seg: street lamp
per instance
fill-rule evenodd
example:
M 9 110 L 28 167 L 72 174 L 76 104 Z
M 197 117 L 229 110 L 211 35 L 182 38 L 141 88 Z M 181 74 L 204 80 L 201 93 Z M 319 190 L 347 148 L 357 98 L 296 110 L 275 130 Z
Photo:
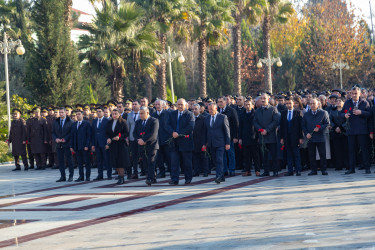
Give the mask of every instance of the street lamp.
M 10 94 L 9 85 L 8 64 L 8 54 L 12 52 L 10 51 L 14 48 L 17 47 L 16 52 L 18 55 L 22 55 L 26 52 L 22 44 L 21 40 L 12 41 L 11 38 L 8 42 L 8 37 L 5 31 L 3 42 L 0 42 L 0 52 L 5 55 L 4 56 L 5 67 L 6 93 L 7 106 L 8 126 L 8 136 L 10 133 L 11 122 L 10 107 Z
M 181 51 L 177 53 L 173 51 L 171 54 L 171 51 L 170 46 L 168 46 L 168 48 L 167 53 L 164 53 L 159 55 L 159 59 L 155 60 L 155 64 L 158 65 L 161 63 L 161 59 L 166 60 L 169 66 L 169 73 L 171 86 L 172 102 L 173 104 L 174 102 L 174 88 L 173 84 L 172 67 L 172 62 L 177 58 L 180 63 L 184 63 L 185 61 L 185 59 Z
M 340 85 L 341 89 L 343 89 L 342 78 L 342 69 L 344 69 L 349 70 L 350 68 L 348 64 L 346 63 L 342 63 L 340 58 L 340 62 L 339 63 L 335 63 L 335 61 L 332 65 L 332 68 L 333 70 L 338 69 L 340 70 Z
M 263 67 L 263 63 L 267 65 L 269 70 L 269 77 L 270 77 L 269 81 L 271 82 L 270 87 L 270 91 L 272 94 L 272 74 L 271 67 L 275 62 L 277 67 L 281 67 L 282 66 L 282 62 L 280 58 L 279 57 L 277 58 L 261 58 L 257 64 L 257 68 L 259 68 L 259 69 Z

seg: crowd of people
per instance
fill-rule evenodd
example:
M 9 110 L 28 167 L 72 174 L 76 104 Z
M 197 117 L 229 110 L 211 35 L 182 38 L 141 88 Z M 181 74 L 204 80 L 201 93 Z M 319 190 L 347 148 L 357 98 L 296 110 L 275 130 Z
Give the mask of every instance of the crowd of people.
M 19 160 L 21 156 L 25 169 L 43 170 L 47 168 L 59 169 L 61 176 L 56 182 L 73 181 L 74 169 L 78 168 L 79 175 L 75 181 L 90 181 L 92 168 L 97 168 L 97 177 L 93 180 L 112 179 L 112 175 L 117 175 L 117 184 L 124 184 L 126 179 L 137 179 L 141 176 L 146 176 L 146 184 L 151 185 L 170 172 L 170 185 L 179 185 L 181 172 L 185 179 L 185 184 L 190 184 L 193 178 L 201 175 L 207 178 L 213 169 L 216 173 L 215 183 L 225 182 L 225 176 L 232 176 L 241 170 L 243 176 L 278 176 L 280 169 L 287 168 L 286 176 L 301 176 L 301 171 L 310 169 L 309 175 L 317 175 L 319 169 L 323 175 L 328 175 L 327 168 L 333 168 L 338 171 L 346 169 L 345 174 L 354 174 L 357 168 L 365 170 L 365 174 L 371 174 L 370 167 L 374 157 L 375 91 L 369 91 L 357 85 L 346 91 L 338 89 L 322 92 L 303 90 L 272 95 L 266 92 L 260 93 L 255 97 L 247 96 L 223 96 L 216 99 L 202 98 L 187 100 L 179 99 L 176 104 L 159 99 L 152 100 L 150 104 L 147 98 L 122 102 L 110 101 L 104 104 L 97 104 L 54 107 L 37 107 L 28 113 L 29 117 L 26 121 L 21 118 L 21 110 L 13 108 L 13 119 L 8 141 L 11 145 L 16 167 L 13 171 L 21 170 Z M 66 168 L 70 174 L 66 178 Z

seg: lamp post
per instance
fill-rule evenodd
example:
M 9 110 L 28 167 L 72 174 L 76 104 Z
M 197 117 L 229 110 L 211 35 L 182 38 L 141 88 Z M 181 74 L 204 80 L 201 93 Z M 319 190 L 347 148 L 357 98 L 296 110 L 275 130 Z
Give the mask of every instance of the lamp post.
M 8 123 L 8 136 L 10 132 L 11 123 L 10 106 L 10 95 L 9 84 L 8 65 L 8 54 L 12 52 L 10 51 L 14 48 L 17 47 L 16 52 L 18 55 L 22 55 L 26 52 L 22 44 L 21 40 L 12 41 L 11 38 L 9 41 L 7 35 L 5 31 L 3 42 L 0 42 L 0 52 L 4 55 L 5 69 L 6 90 L 7 109 Z
M 272 74 L 271 67 L 275 62 L 278 68 L 282 66 L 282 62 L 280 58 L 279 57 L 275 58 L 274 58 L 268 57 L 270 58 L 261 58 L 257 64 L 257 67 L 262 69 L 263 63 L 267 65 L 268 67 L 269 73 L 268 71 L 270 84 L 270 88 L 269 90 L 271 94 L 272 92 Z
M 340 70 L 340 85 L 341 89 L 343 89 L 342 78 L 342 69 L 348 69 L 346 70 L 350 69 L 349 65 L 346 63 L 342 63 L 340 58 L 340 60 L 339 63 L 335 63 L 335 61 L 332 65 L 332 68 L 333 70 L 338 69 Z
M 181 51 L 177 53 L 173 51 L 172 53 L 169 45 L 166 53 L 160 54 L 158 59 L 155 62 L 156 65 L 158 65 L 161 63 L 160 59 L 166 60 L 167 64 L 168 62 L 169 70 L 170 82 L 171 86 L 172 102 L 172 103 L 176 102 L 174 100 L 174 88 L 173 83 L 172 66 L 172 62 L 177 58 L 179 59 L 177 60 L 181 63 L 185 62 L 185 59 Z

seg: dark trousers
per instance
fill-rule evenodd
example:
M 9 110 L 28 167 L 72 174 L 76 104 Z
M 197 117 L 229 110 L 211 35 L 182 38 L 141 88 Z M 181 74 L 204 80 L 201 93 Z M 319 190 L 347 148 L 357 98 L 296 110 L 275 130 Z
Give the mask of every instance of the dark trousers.
M 263 166 L 264 164 L 264 169 L 265 173 L 269 173 L 272 168 L 273 173 L 274 172 L 278 172 L 279 170 L 277 155 L 277 143 L 266 143 L 262 153 L 261 154 L 263 159 L 262 160 Z M 261 149 L 260 149 L 262 152 L 262 145 L 260 145 Z
M 311 171 L 313 172 L 317 172 L 317 164 L 316 155 L 316 151 L 317 149 L 320 157 L 320 170 L 325 173 L 327 165 L 326 154 L 326 149 L 325 142 L 311 142 L 311 140 L 308 144 L 309 160 L 310 158 Z
M 107 176 L 109 179 L 112 175 L 112 170 L 109 163 L 109 155 L 108 150 L 105 150 L 105 147 L 95 147 L 97 164 L 98 168 L 98 177 L 103 177 L 103 173 L 105 169 L 107 172 Z
M 43 153 L 38 153 L 34 154 L 34 159 L 35 157 L 36 164 L 38 168 L 43 167 L 47 166 L 46 165 L 46 161 L 45 154 Z
M 235 143 L 234 145 L 235 153 L 236 165 L 236 169 L 242 170 L 243 169 L 244 169 L 243 149 L 242 151 L 239 147 L 239 143 Z
M 298 146 L 294 146 L 294 147 L 286 145 L 285 149 L 287 154 L 288 171 L 289 173 L 293 173 L 294 169 L 297 172 L 301 172 L 301 159 L 300 150 Z
M 138 145 L 137 141 L 133 140 L 135 141 L 129 141 L 130 150 L 131 154 L 131 164 L 129 165 L 132 165 L 127 168 L 127 175 L 131 175 L 133 173 L 134 175 L 138 175 L 138 166 L 139 156 L 138 149 Z
M 348 158 L 348 140 L 347 136 L 340 134 L 334 134 L 332 137 L 332 143 L 331 145 L 333 150 L 334 156 L 334 165 L 335 169 L 340 169 L 345 168 L 349 169 Z
M 368 152 L 368 135 L 349 135 L 348 138 L 348 145 L 349 155 L 348 153 L 349 159 L 349 166 L 351 171 L 355 171 L 357 151 L 358 153 L 360 148 L 361 152 L 361 155 L 363 166 L 366 170 L 370 169 L 369 155 Z
M 26 168 L 28 167 L 28 163 L 27 156 L 25 155 L 21 155 L 21 156 L 23 163 L 24 167 Z M 19 160 L 19 156 L 14 156 L 15 164 L 18 169 L 20 167 Z
M 204 152 L 193 152 L 192 165 L 193 163 L 193 173 L 194 177 L 196 174 L 197 176 L 201 173 L 206 174 L 204 175 L 209 174 L 208 158 L 206 157 L 206 153 Z
M 259 151 L 259 149 L 258 145 L 243 145 L 242 148 L 242 157 L 244 164 L 244 170 L 248 172 L 250 172 L 252 168 L 252 163 L 254 163 L 255 172 L 256 171 L 260 171 Z
M 224 162 L 223 160 L 225 151 L 225 147 L 209 147 L 208 149 L 211 157 L 211 161 L 213 166 L 216 170 L 216 178 L 224 178 Z
M 56 151 L 57 151 L 58 161 L 60 173 L 62 178 L 66 178 L 65 169 L 65 160 L 69 171 L 69 177 L 73 177 L 74 173 L 74 169 L 72 161 L 72 156 L 71 152 L 69 148 L 57 148 Z
M 31 145 L 29 144 L 27 144 L 27 152 L 29 160 L 29 164 L 31 168 L 34 168 L 34 155 L 31 150 Z
M 156 162 L 156 166 L 159 170 L 160 175 L 161 174 L 165 174 L 166 170 L 165 168 L 165 164 L 166 164 L 169 171 L 170 171 L 170 149 L 168 144 L 164 144 L 166 145 L 159 145 L 159 150 L 157 151 Z
M 186 182 L 192 180 L 192 151 L 187 151 L 181 152 L 176 149 L 171 152 L 171 180 L 175 182 L 179 182 L 180 168 L 180 161 L 182 165 L 183 166 L 181 166 L 184 171 L 185 178 Z
M 145 169 L 147 177 L 147 179 L 152 181 L 155 180 L 156 180 L 156 174 L 155 172 L 157 150 L 155 149 L 149 150 L 145 150 L 143 146 L 140 146 L 139 148 L 140 154 L 142 158 L 142 163 L 143 167 L 141 168 Z
M 83 150 L 80 150 L 76 151 L 77 162 L 79 171 L 79 176 L 80 178 L 84 178 L 86 176 L 86 178 L 90 178 L 91 172 L 90 153 L 90 151 Z M 85 176 L 84 173 L 84 166 L 86 170 L 86 174 Z

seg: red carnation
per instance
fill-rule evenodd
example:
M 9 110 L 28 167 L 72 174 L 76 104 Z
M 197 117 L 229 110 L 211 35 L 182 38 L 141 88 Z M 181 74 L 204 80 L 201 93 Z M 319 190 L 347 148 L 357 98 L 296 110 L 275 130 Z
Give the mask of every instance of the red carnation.
M 322 127 L 320 125 L 316 125 L 316 127 L 320 129 Z
M 202 147 L 201 150 L 203 153 L 205 151 L 204 147 Z
M 352 109 L 350 106 L 349 110 L 351 111 Z
M 285 148 L 285 146 L 283 144 L 282 147 L 279 149 L 284 150 Z
M 189 138 L 189 135 L 186 135 L 185 138 Z
M 240 144 L 238 144 L 239 149 L 242 150 L 242 145 Z
M 261 132 L 264 132 L 264 129 L 260 129 L 257 131 Z
M 345 115 L 348 111 L 349 110 L 344 110 Z
M 121 137 L 121 133 L 120 134 L 119 132 L 118 137 Z

